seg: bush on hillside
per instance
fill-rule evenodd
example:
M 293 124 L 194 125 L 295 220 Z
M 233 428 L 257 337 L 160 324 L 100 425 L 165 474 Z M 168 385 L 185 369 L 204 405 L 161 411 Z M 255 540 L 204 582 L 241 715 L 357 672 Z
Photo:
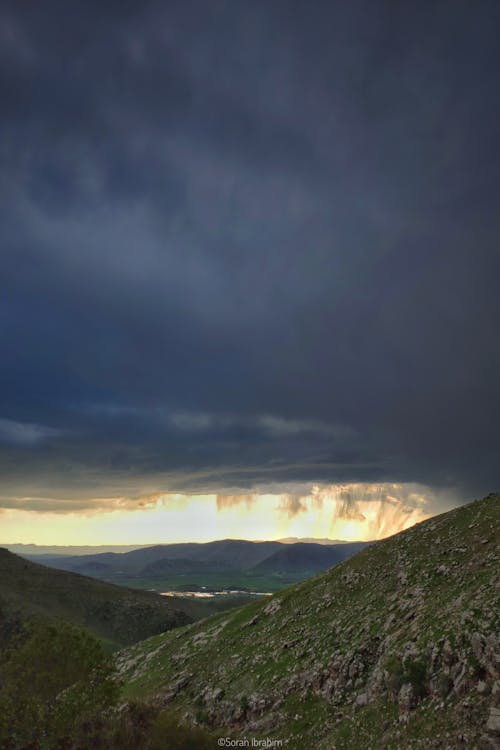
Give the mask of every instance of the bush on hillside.
M 59 750 L 67 745 L 76 725 L 86 717 L 105 710 L 116 702 L 119 694 L 119 684 L 115 678 L 113 661 L 105 653 L 100 643 L 91 634 L 65 623 L 52 623 L 32 622 L 27 624 L 19 634 L 11 640 L 0 661 L 0 746 L 8 748 L 32 748 L 36 750 Z
M 213 737 L 204 730 L 183 724 L 166 710 L 136 701 L 125 705 L 120 710 L 96 717 L 92 720 L 83 722 L 76 730 L 70 750 L 213 750 L 215 745 Z

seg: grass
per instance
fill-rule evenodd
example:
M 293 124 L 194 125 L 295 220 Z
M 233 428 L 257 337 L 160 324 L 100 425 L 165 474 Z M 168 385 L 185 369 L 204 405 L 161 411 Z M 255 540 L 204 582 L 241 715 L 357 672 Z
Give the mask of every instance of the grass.
M 92 632 L 111 650 L 133 643 L 151 635 L 191 622 L 223 609 L 240 604 L 246 600 L 239 597 L 222 597 L 218 600 L 197 601 L 181 598 L 162 597 L 150 592 L 127 588 L 66 571 L 50 568 L 28 561 L 0 548 L 0 613 L 3 620 L 35 618 L 46 620 L 64 620 L 88 629 Z
M 448 640 L 466 662 L 472 664 L 471 636 L 475 629 L 487 636 L 498 632 L 499 593 L 494 584 L 499 561 L 495 545 L 499 537 L 499 496 L 493 496 L 432 519 L 366 549 L 331 570 L 278 593 L 272 597 L 145 641 L 120 654 L 126 697 L 149 697 L 168 693 L 183 676 L 187 682 L 168 698 L 171 708 L 222 732 L 248 736 L 248 722 L 264 735 L 289 739 L 289 749 L 313 743 L 316 748 L 373 748 L 425 747 L 429 738 L 452 732 L 451 746 L 464 726 L 473 738 L 480 729 L 472 723 L 484 715 L 483 699 L 475 691 L 470 705 L 478 704 L 474 719 L 464 718 L 453 701 L 440 711 L 428 699 L 431 648 Z M 396 699 L 400 686 L 410 682 L 419 703 L 407 724 L 398 723 Z M 377 670 L 387 674 L 366 705 L 356 706 L 356 697 L 372 685 Z M 225 692 L 217 701 L 203 700 L 204 693 L 220 686 Z M 244 697 L 249 707 L 245 719 L 235 719 Z M 262 711 L 257 707 L 260 698 L 266 703 Z M 469 611 L 471 620 L 462 619 Z
M 303 579 L 303 575 L 281 574 L 272 574 L 265 575 L 242 571 L 230 571 L 222 573 L 195 573 L 170 575 L 150 577 L 132 576 L 128 573 L 110 573 L 106 575 L 106 581 L 135 588 L 160 592 L 169 591 L 199 591 L 204 589 L 208 591 L 235 590 L 253 592 L 273 593 L 281 590 L 286 587 Z

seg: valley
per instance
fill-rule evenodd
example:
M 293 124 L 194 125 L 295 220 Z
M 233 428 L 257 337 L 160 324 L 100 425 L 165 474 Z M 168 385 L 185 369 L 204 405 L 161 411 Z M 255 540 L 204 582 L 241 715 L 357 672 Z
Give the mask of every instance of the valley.
M 270 542 L 257 542 L 229 539 L 206 543 L 189 543 L 153 546 L 120 553 L 113 552 L 79 555 L 24 555 L 30 560 L 39 561 L 46 566 L 73 572 L 124 586 L 158 592 L 167 591 L 203 591 L 238 590 L 242 592 L 275 592 L 324 570 L 351 556 L 365 547 L 365 542 L 340 542 L 327 545 L 319 543 L 298 541 L 294 543 Z
M 72 572 L 57 570 L 23 559 L 0 547 L 0 625 L 7 629 L 9 623 L 36 620 L 71 623 L 89 630 L 111 651 L 152 635 L 207 616 L 221 610 L 246 603 L 254 597 L 238 594 L 206 600 L 161 596 L 157 593 L 138 590 L 98 580 Z

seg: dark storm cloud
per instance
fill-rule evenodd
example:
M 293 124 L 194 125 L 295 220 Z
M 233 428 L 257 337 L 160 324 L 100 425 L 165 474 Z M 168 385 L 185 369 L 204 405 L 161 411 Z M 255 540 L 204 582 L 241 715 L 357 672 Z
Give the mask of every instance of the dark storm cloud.
M 345 3 L 241 2 L 126 3 L 3 3 L 0 19 L 1 175 L 0 419 L 4 436 L 0 450 L 4 497 L 96 497 L 207 489 L 224 492 L 293 481 L 405 481 L 462 487 L 464 493 L 490 491 L 498 481 L 499 356 L 498 335 L 498 78 L 500 71 L 496 30 L 500 12 L 496 3 Z

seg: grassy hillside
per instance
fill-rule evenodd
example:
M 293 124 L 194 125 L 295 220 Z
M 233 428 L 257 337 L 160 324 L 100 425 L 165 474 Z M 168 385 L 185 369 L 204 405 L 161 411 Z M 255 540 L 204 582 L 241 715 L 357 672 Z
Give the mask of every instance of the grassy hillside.
M 153 593 L 125 588 L 61 570 L 56 570 L 28 561 L 0 548 L 0 618 L 3 622 L 0 627 L 8 629 L 8 622 L 35 617 L 45 619 L 61 619 L 87 628 L 112 647 L 121 647 L 165 630 L 190 622 L 216 610 L 208 608 L 210 603 L 190 601 L 179 598 L 165 598 Z
M 496 748 L 495 731 L 499 731 L 500 669 L 498 550 L 500 523 L 500 496 L 492 496 L 427 521 L 405 532 L 371 546 L 326 573 L 249 606 L 150 639 L 120 653 L 119 662 L 128 697 L 152 700 L 223 736 L 283 739 L 289 748 L 356 750 L 443 748 Z

